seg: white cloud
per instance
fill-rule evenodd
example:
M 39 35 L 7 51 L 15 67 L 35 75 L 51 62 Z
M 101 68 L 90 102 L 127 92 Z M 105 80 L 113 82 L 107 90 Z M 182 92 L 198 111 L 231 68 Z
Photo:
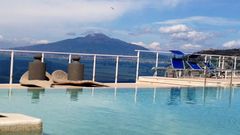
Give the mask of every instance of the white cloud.
M 145 2 L 145 6 L 148 7 L 150 6 L 152 8 L 156 8 L 162 10 L 172 8 L 174 8 L 183 4 L 185 4 L 190 2 L 193 0 L 138 0 L 137 3 L 138 2 L 140 1 Z M 135 1 L 137 0 L 131 0 L 135 2 L 137 2 Z
M 167 6 L 174 7 L 175 7 L 181 4 L 181 3 L 185 3 L 191 1 L 189 0 L 163 0 L 163 4 Z
M 35 40 L 31 41 L 31 44 L 48 44 L 50 42 L 47 40 Z
M 79 33 L 79 34 L 85 32 L 83 29 L 87 27 L 100 27 L 107 28 L 111 29 L 110 34 L 119 36 L 119 33 L 132 33 L 128 30 L 112 30 L 116 28 L 108 27 L 108 23 L 115 21 L 125 15 L 129 15 L 128 13 L 134 14 L 140 12 L 145 12 L 146 9 L 158 8 L 160 10 L 168 10 L 175 7 L 192 0 L 125 0 L 2 0 L 0 3 L 0 30 L 11 38 L 16 37 L 20 39 L 24 37 L 30 37 L 36 39 L 46 39 L 46 37 L 50 40 L 58 40 L 66 38 L 66 33 L 72 32 Z M 150 32 L 152 31 L 145 29 L 147 30 L 143 32 Z
M 153 42 L 148 45 L 148 49 L 153 50 L 161 50 L 160 43 L 158 42 Z
M 10 1 L 1 1 L 0 8 L 0 17 L 5 19 L 1 19 L 0 24 L 11 24 L 11 23 L 15 24 L 19 23 L 22 24 L 40 23 L 38 24 L 45 23 L 54 22 L 58 23 L 67 22 L 72 23 L 70 22 L 79 23 L 104 22 L 111 21 L 121 16 L 130 10 L 140 9 L 143 5 L 143 2 L 139 2 L 136 6 L 135 1 L 131 0 L 116 1 L 104 0 L 68 0 L 70 1 L 62 0 L 20 0 L 22 1 L 16 0 L 12 0 Z
M 211 35 L 207 33 L 194 31 L 191 31 L 187 32 L 175 33 L 171 34 L 171 37 L 178 40 L 194 41 L 203 41 L 211 37 Z
M 0 40 L 3 40 L 3 36 L 1 34 L 0 36 Z
M 160 33 L 168 34 L 173 40 L 177 40 L 190 41 L 203 41 L 213 36 L 213 34 L 207 32 L 203 32 L 197 31 L 190 27 L 186 25 L 182 24 L 175 24 L 177 25 L 167 26 L 163 26 L 159 28 Z
M 145 46 L 147 45 L 143 42 L 131 42 L 131 44 L 133 44 L 141 46 Z
M 154 24 L 165 24 L 170 25 L 186 23 L 197 23 L 201 24 L 216 25 L 222 26 L 225 25 L 223 26 L 234 25 L 240 25 L 240 20 L 228 19 L 229 18 L 216 17 L 200 16 L 194 16 L 190 17 L 181 19 L 175 19 L 163 21 L 157 22 Z
M 202 48 L 202 46 L 201 45 L 193 44 L 187 43 L 189 44 L 185 44 L 180 47 L 181 49 L 189 51 L 192 50 L 197 50 Z
M 188 1 L 189 0 L 155 0 L 151 1 L 145 0 L 140 0 L 137 2 L 134 0 L 123 0 L 119 1 L 115 0 L 67 0 L 69 1 L 63 0 L 20 0 L 22 1 L 16 0 L 12 0 L 8 1 L 1 1 L 0 8 L 0 17 L 5 19 L 1 19 L 0 24 L 23 23 L 27 23 L 31 24 L 32 22 L 37 23 L 43 23 L 41 22 L 49 23 L 50 21 L 59 23 L 63 21 L 66 22 L 85 23 L 105 22 L 114 20 L 120 17 L 126 13 L 135 10 L 139 10 L 144 8 L 150 5 L 158 5 L 159 8 L 166 7 L 175 7 L 181 3 Z
M 185 32 L 190 30 L 191 29 L 187 26 L 182 24 L 177 24 L 177 25 L 162 27 L 160 27 L 159 30 L 161 33 L 172 33 Z
M 16 47 L 25 46 L 39 44 L 47 44 L 50 42 L 47 40 L 41 40 L 29 38 L 26 37 L 22 38 L 9 38 L 5 37 L 1 39 L 0 37 L 0 39 L 1 48 L 7 48 Z
M 146 48 L 152 50 L 161 50 L 160 43 L 158 42 L 153 42 L 149 44 L 145 44 L 144 42 L 132 42 L 132 44 L 138 45 Z
M 229 41 L 223 44 L 223 47 L 228 48 L 236 48 L 240 47 L 240 40 L 231 40 L 233 41 Z

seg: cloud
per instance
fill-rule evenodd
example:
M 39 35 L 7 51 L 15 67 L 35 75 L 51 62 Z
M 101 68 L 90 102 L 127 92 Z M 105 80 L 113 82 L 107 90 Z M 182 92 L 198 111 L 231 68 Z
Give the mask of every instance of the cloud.
M 155 24 L 159 24 L 170 25 L 179 24 L 194 23 L 201 24 L 214 25 L 223 26 L 236 25 L 240 25 L 240 20 L 228 19 L 229 18 L 215 17 L 199 16 L 191 16 L 193 17 L 189 17 L 181 19 L 175 19 L 163 21 L 153 23 Z
M 34 40 L 29 43 L 33 44 L 48 44 L 50 42 L 47 40 Z
M 17 44 L 24 44 L 26 47 L 26 45 L 39 44 L 47 44 L 50 42 L 47 40 L 43 39 L 37 40 L 39 39 L 34 39 L 26 37 L 24 38 L 20 38 L 6 39 L 6 41 L 11 42 Z
M 171 37 L 174 39 L 180 40 L 191 41 L 203 41 L 211 37 L 211 35 L 207 33 L 194 31 L 190 31 L 186 32 L 176 33 L 171 34 Z
M 136 4 L 136 0 L 88 0 L 44 0 L 13 0 L 9 1 L 1 1 L 0 8 L 0 17 L 5 19 L 1 19 L 0 24 L 23 23 L 43 23 L 55 22 L 59 24 L 61 21 L 72 23 L 70 22 L 79 23 L 92 23 L 113 21 L 114 20 L 129 12 L 136 10 L 140 10 L 153 5 L 157 5 L 156 7 L 160 8 L 164 7 L 168 8 L 169 7 L 175 7 L 184 2 L 188 1 L 190 0 L 155 0 L 151 1 L 147 0 L 139 0 Z
M 0 36 L 0 40 L 3 40 L 3 36 L 1 34 Z
M 173 40 L 191 41 L 196 41 L 194 42 L 200 41 L 204 41 L 209 38 L 213 36 L 214 35 L 206 32 L 201 32 L 197 31 L 190 27 L 186 25 L 182 24 L 175 24 L 177 25 L 167 26 L 163 26 L 159 28 L 160 33 L 168 34 Z
M 127 0 L 120 1 L 100 0 L 101 1 L 95 0 L 88 1 L 86 0 L 72 0 L 68 1 L 62 0 L 33 0 L 21 0 L 23 1 L 16 0 L 7 1 L 1 2 L 0 9 L 0 18 L 6 18 L 1 20 L 1 23 L 12 23 L 16 22 L 20 23 L 43 22 L 47 22 L 52 21 L 57 22 L 61 21 L 68 22 L 74 21 L 79 23 L 96 22 L 104 22 L 111 21 L 119 17 L 128 11 L 135 5 L 133 1 Z M 112 8 L 110 7 L 114 7 L 114 11 Z M 135 6 L 137 8 L 139 6 Z
M 48 40 L 40 39 L 41 40 L 24 37 L 26 38 L 9 38 L 5 37 L 1 39 L 0 37 L 0 39 L 1 48 L 7 48 L 16 47 L 25 46 L 37 44 L 48 44 L 49 42 Z
M 144 42 L 132 42 L 132 44 L 138 45 L 146 48 L 152 50 L 161 50 L 160 43 L 158 42 L 153 42 L 149 44 L 145 44 Z
M 168 26 L 164 27 L 160 27 L 159 30 L 161 33 L 172 33 L 185 32 L 190 30 L 191 29 L 187 26 L 182 24 L 177 24 L 179 25 Z
M 180 47 L 181 49 L 189 51 L 192 50 L 198 50 L 202 48 L 202 46 L 201 45 L 193 44 L 187 43 L 189 44 L 185 44 Z
M 140 45 L 138 46 L 143 46 L 143 47 L 147 45 L 143 42 L 131 42 L 131 44 Z
M 229 41 L 223 44 L 223 47 L 228 48 L 236 48 L 240 47 L 240 40 L 231 40 L 233 41 Z
M 193 0 L 138 0 L 138 2 L 141 1 L 145 2 L 145 6 L 147 7 L 151 6 L 149 7 L 153 7 L 161 10 L 164 9 L 174 8 L 183 4 L 189 3 Z M 136 0 L 132 0 L 134 1 Z
M 148 45 L 148 49 L 153 50 L 161 50 L 160 43 L 158 42 L 153 42 Z
M 126 30 L 122 27 L 124 24 L 118 22 L 123 20 L 130 16 L 136 17 L 138 16 L 132 16 L 141 13 L 145 14 L 146 10 L 152 9 L 154 10 L 158 9 L 158 11 L 173 9 L 182 4 L 192 0 L 138 0 L 136 3 L 136 0 L 20 0 L 9 0 L 11 1 L 4 0 L 0 1 L 0 28 L 2 32 L 12 37 L 16 37 L 19 39 L 25 37 L 30 37 L 36 39 L 46 39 L 46 37 L 50 40 L 59 40 L 67 37 L 67 36 L 74 36 L 74 34 L 68 32 L 75 32 L 80 35 L 80 34 L 85 32 L 83 29 L 87 27 L 101 27 L 104 29 L 112 29 L 105 32 L 118 38 L 119 34 L 121 39 L 123 37 L 127 39 L 125 40 L 131 41 L 127 38 L 131 37 L 129 35 L 137 35 L 139 32 L 133 33 L 132 28 L 128 28 Z M 151 29 L 146 29 L 142 32 L 147 33 L 151 33 Z M 131 23 L 130 24 L 126 24 L 129 27 L 135 27 Z M 116 30 L 116 27 L 123 28 Z M 104 30 L 100 30 L 100 32 L 104 33 Z M 116 26 L 112 27 L 111 23 Z M 126 17 L 123 15 L 127 15 Z M 126 35 L 122 36 L 124 34 Z
M 78 35 L 74 32 L 67 32 L 66 35 L 71 36 L 75 36 Z
M 171 7 L 175 7 L 183 3 L 186 3 L 190 1 L 191 0 L 163 0 L 162 3 L 163 1 L 163 5 L 170 6 Z

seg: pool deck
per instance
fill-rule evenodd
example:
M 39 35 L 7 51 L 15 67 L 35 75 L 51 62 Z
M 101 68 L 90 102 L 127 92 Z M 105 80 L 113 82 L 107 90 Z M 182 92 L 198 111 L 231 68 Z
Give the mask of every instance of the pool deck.
M 41 133 L 42 131 L 42 121 L 40 119 L 28 116 L 22 114 L 10 113 L 0 113 L 0 134 L 3 133 L 7 133 L 12 132 L 10 133 L 27 132 L 36 132 Z
M 116 88 L 114 87 L 123 88 L 133 88 L 137 87 L 142 88 L 147 88 L 164 87 L 168 88 L 173 87 L 177 87 L 181 85 L 167 84 L 154 83 L 148 82 L 139 82 L 135 83 L 116 83 L 118 84 L 112 83 L 105 83 L 103 84 L 111 88 Z M 19 84 L 0 84 L 0 89 L 12 88 L 15 89 L 24 89 L 29 87 L 22 86 Z M 57 85 L 52 88 L 79 88 L 76 86 L 72 86 L 64 85 L 66 86 Z
M 155 84 L 155 83 L 159 85 L 168 85 L 166 84 L 172 85 L 185 86 L 190 87 L 188 86 L 199 87 L 207 86 L 214 87 L 227 87 L 231 86 L 231 81 L 233 86 L 240 86 L 240 78 L 233 78 L 232 80 L 229 78 L 202 78 L 198 77 L 184 78 L 178 78 L 162 77 L 146 76 L 142 76 L 140 77 L 139 78 L 138 83 L 150 83 Z
M 137 82 L 138 83 L 103 83 L 108 87 L 113 88 L 117 87 L 118 88 L 133 88 L 137 87 L 142 88 L 152 88 L 161 87 L 165 88 L 176 87 L 205 87 L 203 86 L 214 87 L 229 87 L 231 83 L 230 84 L 231 81 L 232 80 L 223 78 L 224 79 L 208 78 L 206 80 L 206 85 L 205 84 L 205 79 L 203 78 L 173 78 L 163 77 L 145 76 L 141 76 Z M 0 84 L 0 89 L 9 88 L 22 89 L 27 88 L 29 87 L 22 86 L 19 84 Z M 79 88 L 79 86 L 61 85 L 55 85 L 51 88 Z M 240 78 L 234 78 L 232 81 L 232 85 L 235 86 L 240 86 Z

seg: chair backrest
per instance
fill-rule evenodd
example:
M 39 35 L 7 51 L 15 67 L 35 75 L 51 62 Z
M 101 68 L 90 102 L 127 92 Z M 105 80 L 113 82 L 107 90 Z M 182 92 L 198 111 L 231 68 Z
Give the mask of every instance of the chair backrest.
M 171 61 L 173 70 L 174 69 L 178 69 L 182 70 L 186 68 L 185 67 L 183 59 L 172 58 Z
M 169 50 L 173 55 L 174 58 L 183 58 L 185 54 L 182 52 L 178 50 Z
M 180 55 L 184 55 L 184 53 L 178 50 L 168 50 L 174 54 Z
M 193 62 L 187 61 L 187 64 L 192 68 L 190 69 L 197 70 L 204 70 L 195 62 Z

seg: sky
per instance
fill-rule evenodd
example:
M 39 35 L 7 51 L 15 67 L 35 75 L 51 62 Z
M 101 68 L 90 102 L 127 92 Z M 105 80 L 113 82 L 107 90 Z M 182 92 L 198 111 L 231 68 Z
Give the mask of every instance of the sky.
M 56 41 L 83 36 L 93 33 L 103 33 L 111 37 L 116 38 L 154 50 L 160 50 L 179 49 L 185 51 L 195 51 L 205 49 L 219 49 L 240 48 L 240 15 L 240 0 L 20 0 L 0 0 L 0 48 L 3 48 L 36 44 L 45 44 Z

